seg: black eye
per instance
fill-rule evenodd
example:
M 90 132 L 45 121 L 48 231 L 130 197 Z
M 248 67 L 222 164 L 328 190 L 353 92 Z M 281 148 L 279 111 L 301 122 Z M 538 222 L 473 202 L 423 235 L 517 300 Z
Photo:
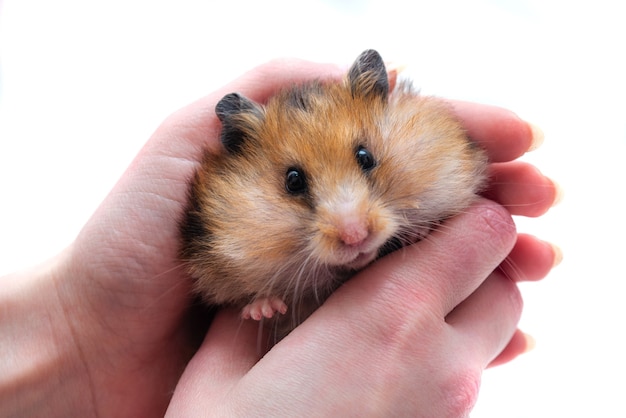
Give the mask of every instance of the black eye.
M 292 194 L 300 194 L 306 191 L 307 187 L 306 179 L 302 170 L 297 168 L 292 167 L 287 170 L 285 180 L 285 185 L 288 192 Z
M 376 166 L 376 162 L 371 152 L 362 146 L 359 146 L 356 152 L 356 160 L 363 170 L 368 171 L 372 169 Z

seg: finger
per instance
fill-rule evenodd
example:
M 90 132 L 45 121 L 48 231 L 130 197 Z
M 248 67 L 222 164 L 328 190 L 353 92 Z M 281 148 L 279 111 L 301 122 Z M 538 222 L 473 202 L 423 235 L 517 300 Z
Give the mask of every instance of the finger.
M 469 137 L 481 145 L 488 152 L 490 160 L 496 162 L 502 162 L 514 160 L 528 151 L 537 147 L 543 141 L 543 135 L 539 129 L 521 119 L 511 111 L 499 107 L 454 100 L 450 100 L 454 110 L 466 129 Z
M 489 189 L 483 194 L 487 197 L 498 202 L 506 207 L 512 214 L 535 217 L 543 214 L 560 200 L 561 195 L 560 188 L 553 181 L 546 177 L 535 167 L 531 164 L 519 161 L 491 164 L 489 170 L 490 184 Z
M 562 253 L 559 247 L 547 242 L 541 240 L 531 235 L 523 234 L 519 234 L 515 245 L 508 257 L 503 262 L 500 267 L 501 272 L 513 281 L 535 281 L 543 278 L 557 265 L 562 261 Z
M 340 77 L 343 71 L 338 67 L 330 64 L 320 64 L 294 59 L 273 60 L 248 72 L 222 88 L 175 112 L 162 123 L 132 163 L 126 175 L 120 181 L 114 190 L 124 190 L 128 187 L 136 187 L 143 196 L 166 197 L 166 204 L 174 206 L 174 210 L 180 211 L 180 205 L 187 200 L 187 185 L 194 171 L 200 163 L 202 154 L 206 150 L 218 151 L 221 126 L 215 112 L 215 106 L 224 95 L 237 91 L 257 101 L 262 101 L 280 88 L 313 78 Z M 164 180 L 181 186 L 163 188 Z M 159 211 L 163 210 L 162 201 L 157 202 Z
M 504 350 L 511 340 L 521 315 L 523 305 L 520 293 L 515 283 L 498 272 L 493 272 L 476 291 L 459 305 L 446 317 L 446 321 L 458 334 L 460 339 L 459 344 L 471 352 L 475 361 L 481 362 L 485 367 Z
M 220 123 L 214 111 L 216 105 L 222 97 L 229 93 L 237 92 L 257 102 L 263 102 L 281 88 L 313 79 L 328 79 L 339 78 L 343 76 L 343 70 L 338 65 L 317 63 L 296 59 L 287 58 L 285 59 L 276 59 L 261 65 L 251 70 L 214 92 L 181 109 L 169 117 L 161 126 L 157 132 L 176 132 L 175 138 L 190 144 L 193 155 L 197 155 L 203 147 L 216 147 L 220 128 Z M 172 135 L 163 135 L 167 140 L 172 141 Z
M 525 353 L 533 349 L 535 345 L 534 339 L 528 335 L 517 329 L 509 342 L 505 348 L 494 360 L 489 363 L 489 367 L 493 367 L 507 363 L 511 361 L 520 355 Z
M 425 240 L 392 253 L 366 269 L 368 277 L 382 283 L 382 289 L 377 290 L 383 299 L 409 306 L 414 305 L 416 300 L 421 300 L 427 306 L 433 306 L 440 310 L 440 317 L 444 317 L 457 305 L 473 292 L 492 271 L 497 267 L 510 251 L 516 240 L 515 226 L 508 212 L 501 206 L 487 200 L 482 199 L 462 214 L 448 220 Z M 387 295 L 390 290 L 393 294 Z
M 218 399 L 255 365 L 261 355 L 258 340 L 260 331 L 259 322 L 241 320 L 239 312 L 233 309 L 225 309 L 217 314 L 201 346 L 187 366 L 177 386 L 177 393 L 184 394 L 185 399 L 190 397 L 189 391 L 201 390 L 203 393 L 196 393 L 198 397 L 206 398 L 210 396 Z M 172 401 L 177 402 L 176 395 Z

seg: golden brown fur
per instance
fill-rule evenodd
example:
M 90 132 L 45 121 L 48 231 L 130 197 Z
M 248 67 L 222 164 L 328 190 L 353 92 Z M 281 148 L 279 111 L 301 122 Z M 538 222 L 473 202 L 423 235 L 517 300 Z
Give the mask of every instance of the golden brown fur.
M 244 306 L 258 299 L 275 297 L 297 312 L 294 317 L 299 323 L 309 312 L 299 312 L 299 306 L 321 303 L 331 291 L 380 253 L 393 238 L 406 244 L 421 238 L 442 220 L 466 208 L 483 185 L 486 162 L 485 154 L 469 140 L 445 102 L 417 94 L 408 83 L 399 83 L 389 95 L 384 65 L 376 52 L 367 51 L 358 58 L 344 82 L 318 81 L 288 89 L 271 98 L 265 105 L 256 104 L 238 95 L 227 95 L 216 109 L 224 126 L 222 138 L 226 151 L 218 155 L 206 153 L 191 186 L 189 209 L 182 224 L 183 244 L 181 255 L 195 281 L 195 287 L 208 303 Z M 305 192 L 291 193 L 286 187 L 286 172 L 295 167 L 306 180 Z M 355 156 L 361 148 L 368 151 L 376 164 L 367 170 Z

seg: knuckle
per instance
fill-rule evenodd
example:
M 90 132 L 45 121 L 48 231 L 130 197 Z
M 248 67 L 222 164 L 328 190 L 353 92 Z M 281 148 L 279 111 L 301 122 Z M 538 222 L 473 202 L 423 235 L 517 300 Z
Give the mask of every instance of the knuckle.
M 454 418 L 467 417 L 475 405 L 477 400 L 481 382 L 481 378 L 482 372 L 479 370 L 467 369 L 456 373 L 446 381 L 442 387 L 442 405 L 444 405 L 444 416 Z
M 503 206 L 492 202 L 485 201 L 478 209 L 478 215 L 480 219 L 488 228 L 484 230 L 486 235 L 486 242 L 490 242 L 501 248 L 503 247 L 508 248 L 507 254 L 514 245 L 516 238 L 516 228 L 511 215 Z

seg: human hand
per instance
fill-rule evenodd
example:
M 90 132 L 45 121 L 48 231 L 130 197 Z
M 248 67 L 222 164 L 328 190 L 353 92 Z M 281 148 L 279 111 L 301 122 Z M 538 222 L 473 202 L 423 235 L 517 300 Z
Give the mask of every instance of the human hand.
M 361 272 L 339 289 L 308 319 L 261 358 L 257 350 L 259 326 L 249 321 L 242 323 L 236 311 L 226 310 L 220 313 L 211 327 L 203 344 L 189 364 L 174 394 L 168 416 L 201 416 L 209 411 L 218 416 L 377 416 L 453 417 L 467 416 L 476 399 L 482 371 L 510 342 L 523 306 L 515 282 L 527 273 L 530 267 L 519 258 L 510 278 L 496 268 L 516 243 L 515 227 L 504 208 L 486 200 L 482 200 L 435 232 L 428 239 L 387 256 Z M 548 271 L 552 261 L 548 256 L 541 268 Z M 513 352 L 523 347 L 510 347 Z
M 33 336 L 40 328 L 63 365 L 63 373 L 50 366 L 42 384 L 60 381 L 60 376 L 71 377 L 72 391 L 61 386 L 41 391 L 41 399 L 57 390 L 54 405 L 74 412 L 121 416 L 154 415 L 164 412 L 184 367 L 197 349 L 197 336 L 189 318 L 190 282 L 177 260 L 178 224 L 186 199 L 187 183 L 199 161 L 203 147 L 215 148 L 220 127 L 213 110 L 224 94 L 237 90 L 254 100 L 263 101 L 281 86 L 318 77 L 340 77 L 343 71 L 337 67 L 285 59 L 263 65 L 216 92 L 172 115 L 155 133 L 73 243 L 65 252 L 36 274 L 41 278 L 30 291 L 38 293 L 6 315 L 0 324 L 27 312 L 42 312 L 50 319 L 31 328 Z M 405 249 L 416 253 L 415 257 L 399 258 L 395 253 L 361 274 L 328 301 L 320 311 L 252 368 L 258 359 L 256 351 L 256 327 L 249 323 L 240 323 L 235 313 L 227 310 L 221 313 L 178 387 L 171 413 L 188 394 L 199 394 L 198 377 L 215 370 L 203 367 L 208 349 L 216 340 L 256 352 L 229 359 L 249 386 L 257 379 L 261 389 L 267 389 L 268 377 L 282 370 L 282 377 L 297 376 L 297 368 L 287 376 L 279 366 L 283 353 L 306 355 L 312 361 L 300 363 L 299 368 L 319 364 L 307 373 L 329 371 L 318 367 L 331 361 L 347 364 L 356 358 L 348 348 L 359 332 L 369 331 L 369 339 L 364 339 L 360 349 L 377 353 L 377 338 L 383 337 L 388 321 L 401 320 L 408 325 L 415 321 L 412 336 L 442 326 L 443 314 L 479 288 L 470 298 L 454 311 L 459 323 L 486 323 L 462 312 L 470 311 L 481 294 L 496 288 L 495 298 L 516 300 L 516 287 L 492 272 L 508 253 L 516 236 L 500 207 L 484 202 L 455 222 L 472 237 L 491 229 L 503 247 L 476 249 L 476 255 L 489 253 L 478 272 L 452 280 L 453 272 L 432 271 L 447 285 L 459 286 L 454 296 L 441 287 L 439 297 L 425 301 L 433 312 L 427 317 L 419 298 L 412 300 L 407 295 L 419 296 L 429 283 L 409 267 L 424 261 L 423 250 Z M 553 183 L 526 164 L 509 162 L 527 150 L 533 139 L 528 125 L 509 112 L 492 107 L 454 102 L 455 108 L 473 138 L 487 149 L 492 159 L 503 163 L 493 166 L 494 174 L 507 177 L 505 182 L 493 184 L 488 193 L 515 214 L 537 216 L 553 203 L 556 193 Z M 484 355 L 470 364 L 483 366 L 504 347 L 514 331 L 520 306 L 515 304 L 510 313 L 499 319 L 498 312 L 485 313 L 501 332 L 498 337 L 472 340 L 473 344 L 486 346 Z M 516 245 L 519 253 L 530 253 L 551 263 L 517 262 L 518 279 L 531 270 L 537 278 L 547 273 L 555 256 L 551 247 L 529 236 Z M 433 344 L 415 339 L 415 347 L 434 351 L 455 342 L 450 333 L 439 335 Z M 439 232 L 439 240 L 430 239 L 415 249 L 440 241 L 441 248 L 459 248 L 463 238 Z M 310 381 L 308 394 L 333 387 L 319 374 L 320 381 Z M 33 359 L 16 349 L 12 359 L 18 366 Z M 370 319 L 353 301 L 378 304 L 371 310 Z M 502 221 L 489 227 L 484 213 L 490 213 Z M 514 344 L 505 352 L 509 358 L 519 353 Z M 381 304 L 388 297 L 404 296 L 390 304 Z M 333 332 L 337 320 L 346 333 Z M 421 356 L 401 367 L 415 366 Z M 410 293 L 396 295 L 403 285 Z M 231 333 L 219 331 L 234 325 Z M 237 329 L 237 340 L 228 339 Z M 347 324 L 358 327 L 348 333 Z M 289 379 L 271 385 L 289 384 Z M 307 394 L 292 394 L 304 400 Z M 386 295 L 386 287 L 397 291 Z M 405 351 L 407 362 L 412 352 Z
M 169 409 L 169 416 L 195 416 L 210 411 L 217 415 L 301 416 L 313 413 L 322 416 L 465 416 L 474 405 L 482 372 L 487 365 L 508 361 L 525 349 L 525 336 L 514 329 L 522 308 L 515 280 L 539 280 L 553 267 L 556 255 L 553 247 L 526 235 L 517 237 L 510 219 L 502 207 L 483 201 L 450 222 L 423 242 L 390 255 L 354 277 L 308 320 L 262 357 L 258 351 L 259 326 L 251 322 L 241 323 L 237 311 L 223 311 L 213 324 L 204 343 L 190 363 L 178 386 Z M 556 198 L 555 186 L 544 178 L 529 188 L 526 181 L 542 177 L 532 166 L 517 162 L 492 164 L 492 175 L 499 181 L 486 193 L 510 206 L 512 213 L 538 217 Z M 508 161 L 516 153 L 515 146 L 503 150 L 499 143 L 485 142 L 493 161 Z M 495 112 L 500 110 L 456 102 L 459 114 L 480 110 Z M 469 123 L 470 133 L 474 127 L 486 137 L 490 137 L 488 125 Z M 492 128 L 501 134 L 508 121 L 496 118 L 502 125 Z M 508 253 L 509 259 L 498 268 Z

